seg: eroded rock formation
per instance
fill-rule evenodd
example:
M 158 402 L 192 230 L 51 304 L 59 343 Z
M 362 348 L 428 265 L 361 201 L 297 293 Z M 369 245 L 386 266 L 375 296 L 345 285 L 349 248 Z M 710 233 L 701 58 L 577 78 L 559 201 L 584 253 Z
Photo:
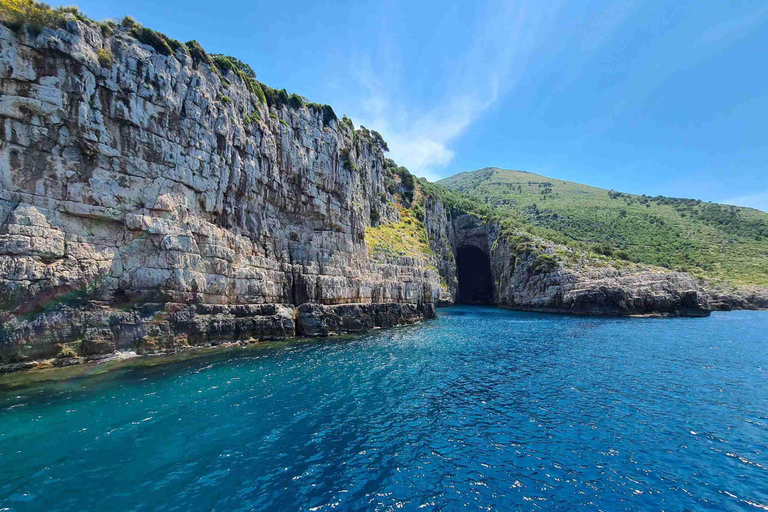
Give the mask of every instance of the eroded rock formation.
M 381 147 L 318 107 L 264 104 L 234 73 L 222 76 L 205 63 L 195 62 L 184 47 L 166 57 L 120 30 L 106 37 L 96 26 L 72 20 L 65 29 L 15 32 L 0 24 L 0 308 L 2 312 L 2 359 L 7 362 L 56 356 L 63 343 L 80 342 L 83 354 L 138 347 L 139 351 L 168 350 L 223 338 L 281 338 L 298 334 L 294 306 L 307 302 L 331 306 L 350 303 L 411 304 L 421 315 L 383 315 L 380 324 L 411 322 L 431 314 L 429 305 L 440 292 L 439 276 L 431 261 L 409 258 L 371 259 L 363 238 L 374 208 L 390 222 L 399 216 L 383 180 Z M 100 62 L 98 52 L 106 48 L 114 57 L 110 63 Z
M 707 315 L 707 297 L 689 275 L 651 270 L 584 267 L 550 257 L 561 249 L 551 244 L 534 251 L 471 215 L 452 215 L 436 197 L 426 200 L 424 225 L 432 254 L 420 257 L 374 254 L 366 247 L 365 234 L 372 224 L 398 222 L 399 214 L 388 186 L 380 141 L 340 120 L 327 107 L 282 101 L 266 103 L 236 72 L 219 72 L 181 47 L 168 56 L 140 43 L 123 28 L 110 33 L 72 18 L 64 29 L 12 30 L 0 24 L 0 361 L 13 370 L 49 358 L 61 365 L 126 349 L 144 353 L 167 352 L 224 341 L 285 338 L 296 335 L 324 335 L 405 324 L 434 316 L 434 306 L 456 300 L 458 287 L 456 253 L 463 247 L 474 247 L 488 257 L 494 305 L 528 310 L 611 315 L 644 314 Z
M 485 254 L 490 264 L 493 290 L 493 305 L 515 309 L 545 312 L 617 316 L 628 315 L 698 316 L 707 316 L 710 312 L 708 294 L 694 278 L 687 274 L 646 266 L 626 264 L 620 268 L 593 260 L 585 260 L 569 249 L 543 240 L 531 241 L 528 236 L 523 242 L 518 237 L 502 235 L 497 226 L 482 221 L 471 215 L 461 215 L 446 223 L 431 227 L 430 232 L 442 233 L 434 238 L 447 240 L 454 251 L 462 247 L 470 246 Z M 449 286 L 454 296 L 462 297 L 457 280 L 449 281 Z M 451 269 L 455 276 L 463 271 L 453 261 Z M 428 224 L 438 224 L 438 216 L 428 216 Z

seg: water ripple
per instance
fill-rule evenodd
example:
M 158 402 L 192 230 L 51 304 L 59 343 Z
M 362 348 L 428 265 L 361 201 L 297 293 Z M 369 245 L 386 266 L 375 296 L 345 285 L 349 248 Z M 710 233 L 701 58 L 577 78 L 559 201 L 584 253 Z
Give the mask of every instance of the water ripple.
M 768 334 L 768 314 L 749 312 L 718 314 L 706 319 L 597 319 L 518 313 L 487 308 L 458 307 L 440 312 L 438 321 L 356 337 L 270 345 L 165 364 L 131 365 L 108 374 L 42 384 L 0 395 L 0 509 L 17 510 L 458 510 L 572 510 L 768 510 Z

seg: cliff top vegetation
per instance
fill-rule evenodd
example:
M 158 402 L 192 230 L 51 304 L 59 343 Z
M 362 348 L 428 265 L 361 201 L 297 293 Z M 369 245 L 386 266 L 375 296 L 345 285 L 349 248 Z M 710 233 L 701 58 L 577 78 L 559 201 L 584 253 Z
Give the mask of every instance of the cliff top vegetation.
M 322 112 L 325 125 L 338 118 L 330 105 L 311 102 L 306 98 L 295 93 L 289 93 L 284 89 L 275 89 L 257 80 L 257 76 L 251 66 L 235 57 L 219 54 L 208 54 L 197 40 L 193 40 L 183 43 L 155 30 L 143 26 L 129 15 L 118 22 L 112 20 L 98 21 L 89 18 L 77 6 L 65 6 L 53 7 L 47 4 L 33 0 L 0 0 L 0 21 L 16 32 L 26 25 L 35 34 L 47 27 L 65 29 L 68 21 L 75 20 L 100 28 L 106 38 L 118 31 L 124 31 L 141 43 L 150 46 L 161 55 L 174 56 L 179 52 L 188 54 L 197 65 L 202 64 L 208 65 L 219 77 L 226 86 L 230 86 L 230 78 L 241 81 L 249 91 L 257 96 L 261 102 L 271 107 L 287 106 L 293 108 L 307 107 Z M 99 52 L 99 60 L 102 65 L 109 65 L 113 58 L 110 49 L 104 49 Z
M 706 202 L 700 200 L 626 194 L 524 172 L 494 168 L 487 168 L 472 172 L 461 173 L 442 180 L 438 183 L 478 203 L 502 210 L 521 222 L 538 228 L 570 245 L 582 244 L 597 254 L 689 272 L 709 280 L 741 286 L 768 286 L 768 214 L 754 209 Z

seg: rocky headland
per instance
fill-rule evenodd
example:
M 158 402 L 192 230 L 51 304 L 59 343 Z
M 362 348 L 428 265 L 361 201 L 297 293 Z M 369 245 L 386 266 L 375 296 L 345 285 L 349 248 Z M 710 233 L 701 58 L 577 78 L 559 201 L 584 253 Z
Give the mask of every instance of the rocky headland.
M 377 133 L 338 118 L 331 108 L 260 84 L 236 59 L 209 56 L 194 42 L 182 44 L 132 23 L 102 24 L 67 15 L 59 27 L 0 26 L 0 363 L 7 369 L 70 364 L 127 350 L 142 354 L 165 353 L 222 342 L 325 335 L 407 324 L 433 317 L 435 306 L 459 302 L 479 302 L 523 310 L 577 314 L 703 316 L 712 310 L 768 304 L 765 298 L 711 292 L 687 274 L 587 257 L 563 246 L 506 229 L 492 220 L 454 207 L 410 178 L 385 157 L 386 144 Z M 460 252 L 470 247 L 484 273 L 475 295 L 460 290 Z M 393 247 L 388 229 L 400 240 L 418 239 L 418 249 Z

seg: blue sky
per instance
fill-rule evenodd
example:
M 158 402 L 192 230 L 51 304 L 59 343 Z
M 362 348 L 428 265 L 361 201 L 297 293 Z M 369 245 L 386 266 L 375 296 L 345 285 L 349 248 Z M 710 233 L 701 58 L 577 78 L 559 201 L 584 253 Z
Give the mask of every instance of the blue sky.
M 240 1 L 146 1 L 86 0 L 77 3 L 91 18 L 106 19 L 131 14 L 140 22 L 180 40 L 197 39 L 209 52 L 231 54 L 252 65 L 261 81 L 333 106 L 337 113 L 382 133 L 391 148 L 390 156 L 416 174 L 435 180 L 455 173 L 490 166 L 519 169 L 624 192 L 697 198 L 768 209 L 768 3 L 764 0 L 678 0 L 556 1 L 536 0 L 501 2 L 375 1 L 258 2 Z

